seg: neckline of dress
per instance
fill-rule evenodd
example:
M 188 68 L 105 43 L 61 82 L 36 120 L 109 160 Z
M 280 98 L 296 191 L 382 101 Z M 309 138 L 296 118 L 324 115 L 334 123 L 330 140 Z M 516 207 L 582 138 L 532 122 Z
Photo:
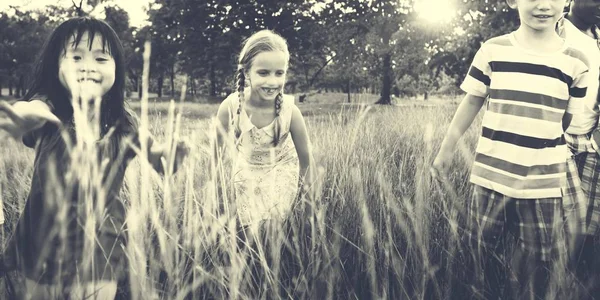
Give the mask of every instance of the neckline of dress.
M 275 120 L 279 117 L 276 117 L 268 124 L 262 127 L 259 127 L 257 126 L 252 122 L 250 117 L 245 109 L 244 108 L 244 113 L 246 116 L 246 117 L 251 125 L 258 130 L 263 130 L 267 128 L 272 126 L 275 122 Z

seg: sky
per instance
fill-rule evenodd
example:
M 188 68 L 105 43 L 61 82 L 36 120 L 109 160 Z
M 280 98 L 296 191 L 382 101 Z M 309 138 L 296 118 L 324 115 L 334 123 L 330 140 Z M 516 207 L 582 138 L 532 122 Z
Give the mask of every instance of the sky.
M 441 25 L 445 24 L 456 16 L 456 9 L 454 5 L 457 0 L 417 0 L 414 7 L 415 10 L 423 20 L 427 21 L 432 25 L 434 24 Z M 110 0 L 106 2 L 110 5 L 115 4 L 128 12 L 130 19 L 130 24 L 138 28 L 150 23 L 146 22 L 148 17 L 145 10 L 153 0 Z M 8 10 L 10 5 L 17 6 L 27 9 L 32 9 L 41 8 L 47 5 L 55 4 L 68 7 L 73 5 L 72 1 L 79 3 L 80 0 L 0 0 L 0 12 Z M 97 7 L 90 15 L 101 17 L 96 13 L 103 11 L 101 7 Z M 314 9 L 318 9 L 321 5 L 317 4 Z
M 130 18 L 130 25 L 137 27 L 142 27 L 147 19 L 147 15 L 145 11 L 149 4 L 153 0 L 112 0 L 107 2 L 111 4 L 115 4 L 127 11 Z M 73 2 L 70 0 L 2 0 L 0 3 L 0 12 L 8 10 L 10 6 L 15 6 L 23 8 L 27 10 L 42 8 L 45 6 L 54 4 L 67 7 L 73 6 Z M 79 0 L 74 1 L 79 5 Z M 91 13 L 94 15 L 95 11 Z

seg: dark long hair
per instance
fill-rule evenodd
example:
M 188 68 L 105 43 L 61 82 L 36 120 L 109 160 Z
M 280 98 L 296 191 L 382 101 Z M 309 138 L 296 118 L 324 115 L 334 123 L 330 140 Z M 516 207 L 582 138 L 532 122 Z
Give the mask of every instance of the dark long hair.
M 85 33 L 88 33 L 88 45 L 90 49 L 95 36 L 100 34 L 103 49 L 111 55 L 115 62 L 115 81 L 112 87 L 103 97 L 100 112 L 100 118 L 102 126 L 101 135 L 104 136 L 110 128 L 115 127 L 117 133 L 131 126 L 133 121 L 125 105 L 124 93 L 125 89 L 125 71 L 123 47 L 116 33 L 106 22 L 90 17 L 77 17 L 68 20 L 59 25 L 50 36 L 43 47 L 36 64 L 32 82 L 27 93 L 22 99 L 27 101 L 37 97 L 44 97 L 53 107 L 53 112 L 64 124 L 72 124 L 74 111 L 70 99 L 70 92 L 59 82 L 59 58 L 64 55 L 67 47 L 77 47 Z M 67 45 L 70 38 L 74 38 L 74 45 Z

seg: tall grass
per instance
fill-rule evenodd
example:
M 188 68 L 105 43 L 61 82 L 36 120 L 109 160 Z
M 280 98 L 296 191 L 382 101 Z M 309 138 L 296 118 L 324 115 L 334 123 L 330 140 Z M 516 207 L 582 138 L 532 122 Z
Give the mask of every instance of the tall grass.
M 306 118 L 317 167 L 316 180 L 300 195 L 291 214 L 283 222 L 271 221 L 259 233 L 241 232 L 235 217 L 235 202 L 230 182 L 231 156 L 225 153 L 215 162 L 212 157 L 213 123 L 210 119 L 196 120 L 175 113 L 183 104 L 171 103 L 166 116 L 152 113 L 146 98 L 141 101 L 141 130 L 147 129 L 161 141 L 171 141 L 175 136 L 186 137 L 192 142 L 192 151 L 176 175 L 168 171 L 163 177 L 152 171 L 143 154 L 146 145 L 142 144 L 141 155 L 128 168 L 122 195 L 127 208 L 127 288 L 133 299 L 450 299 L 461 284 L 461 257 L 470 250 L 461 243 L 470 190 L 467 179 L 480 124 L 473 124 L 457 148 L 448 182 L 431 182 L 429 168 L 454 111 L 455 106 L 413 107 L 339 107 L 331 113 L 312 114 Z M 15 141 L 4 139 L 0 141 L 0 198 L 4 200 L 5 232 L 11 233 L 24 204 L 31 180 L 34 153 Z M 566 274 L 556 274 L 553 284 L 567 295 L 576 297 L 581 290 L 570 285 Z M 89 229 L 87 239 L 93 245 L 94 231 Z M 185 110 L 193 110 L 194 106 L 187 104 Z M 91 214 L 101 208 L 91 207 Z M 208 107 L 199 104 L 198 110 Z

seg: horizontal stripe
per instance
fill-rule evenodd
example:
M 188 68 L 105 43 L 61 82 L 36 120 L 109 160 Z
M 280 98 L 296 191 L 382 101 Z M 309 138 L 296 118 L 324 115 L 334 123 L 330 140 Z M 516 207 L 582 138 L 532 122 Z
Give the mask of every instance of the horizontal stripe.
M 536 178 L 540 179 L 546 177 L 551 177 L 565 172 L 566 168 L 566 163 L 562 163 L 547 165 L 525 166 L 513 163 L 497 158 L 478 153 L 475 158 L 475 162 L 501 170 L 511 174 L 504 174 L 513 177 L 518 180 L 522 180 L 526 177 L 531 178 Z
M 484 74 L 480 69 L 473 65 L 470 69 L 468 75 L 476 79 L 485 85 L 488 86 L 490 85 L 490 77 Z
M 551 122 L 557 122 L 562 120 L 564 113 L 554 111 L 537 107 L 532 107 L 520 105 L 512 104 L 516 102 L 508 103 L 501 103 L 497 101 L 494 102 L 490 101 L 488 105 L 488 110 L 496 113 L 517 116 L 527 118 L 542 120 L 547 120 Z
M 559 69 L 551 67 L 544 65 L 521 62 L 501 61 L 490 61 L 490 65 L 492 72 L 501 72 L 522 73 L 545 76 L 553 78 L 558 79 L 564 82 L 570 87 L 573 81 L 572 77 L 566 74 Z
M 554 147 L 562 145 L 566 145 L 564 139 L 561 137 L 554 139 L 545 139 L 533 137 L 526 136 L 513 133 L 496 130 L 491 129 L 483 126 L 482 131 L 482 136 L 491 140 L 503 142 L 519 146 L 534 149 L 540 149 Z
M 489 99 L 489 103 L 491 104 L 495 103 L 500 104 L 506 104 L 515 105 L 519 107 L 525 107 L 536 108 L 541 109 L 545 111 L 561 114 L 564 114 L 565 110 L 537 104 L 530 103 L 519 101 L 508 100 L 498 99 Z
M 491 89 L 502 90 L 521 91 L 535 94 L 539 94 L 565 100 L 566 102 L 569 98 L 569 87 L 563 82 L 553 78 L 542 76 L 518 73 L 492 73 L 492 78 Z
M 533 199 L 562 197 L 562 192 L 561 188 L 536 189 L 534 190 L 519 190 L 502 185 L 477 176 L 475 175 L 471 175 L 471 179 L 470 181 L 474 184 L 490 189 L 507 196 L 518 199 Z
M 524 136 L 536 138 L 540 139 L 553 140 L 560 138 L 563 134 L 562 121 L 561 123 L 562 117 L 555 121 L 551 121 L 539 119 L 534 119 L 517 116 L 500 114 L 487 110 L 483 118 L 481 126 L 494 130 L 512 133 Z
M 586 96 L 587 88 L 585 88 L 571 87 L 569 91 L 570 96 L 579 98 L 583 98 Z
M 535 104 L 542 105 L 563 110 L 567 109 L 568 101 L 565 99 L 561 99 L 541 94 L 531 93 L 522 91 L 508 90 L 504 89 L 502 90 L 494 89 L 490 89 L 490 97 L 496 99 L 519 101 Z
M 492 181 L 517 190 L 531 190 L 538 189 L 561 188 L 566 180 L 566 173 L 564 173 L 559 177 L 554 178 L 532 179 L 518 179 L 496 172 L 492 169 L 486 168 L 477 162 L 473 164 L 472 174 L 479 177 Z
M 525 166 L 546 165 L 562 163 L 569 157 L 572 155 L 566 145 L 563 145 L 555 148 L 535 149 L 522 147 L 507 143 L 494 141 L 484 137 L 480 137 L 475 152 L 502 159 L 509 162 Z

